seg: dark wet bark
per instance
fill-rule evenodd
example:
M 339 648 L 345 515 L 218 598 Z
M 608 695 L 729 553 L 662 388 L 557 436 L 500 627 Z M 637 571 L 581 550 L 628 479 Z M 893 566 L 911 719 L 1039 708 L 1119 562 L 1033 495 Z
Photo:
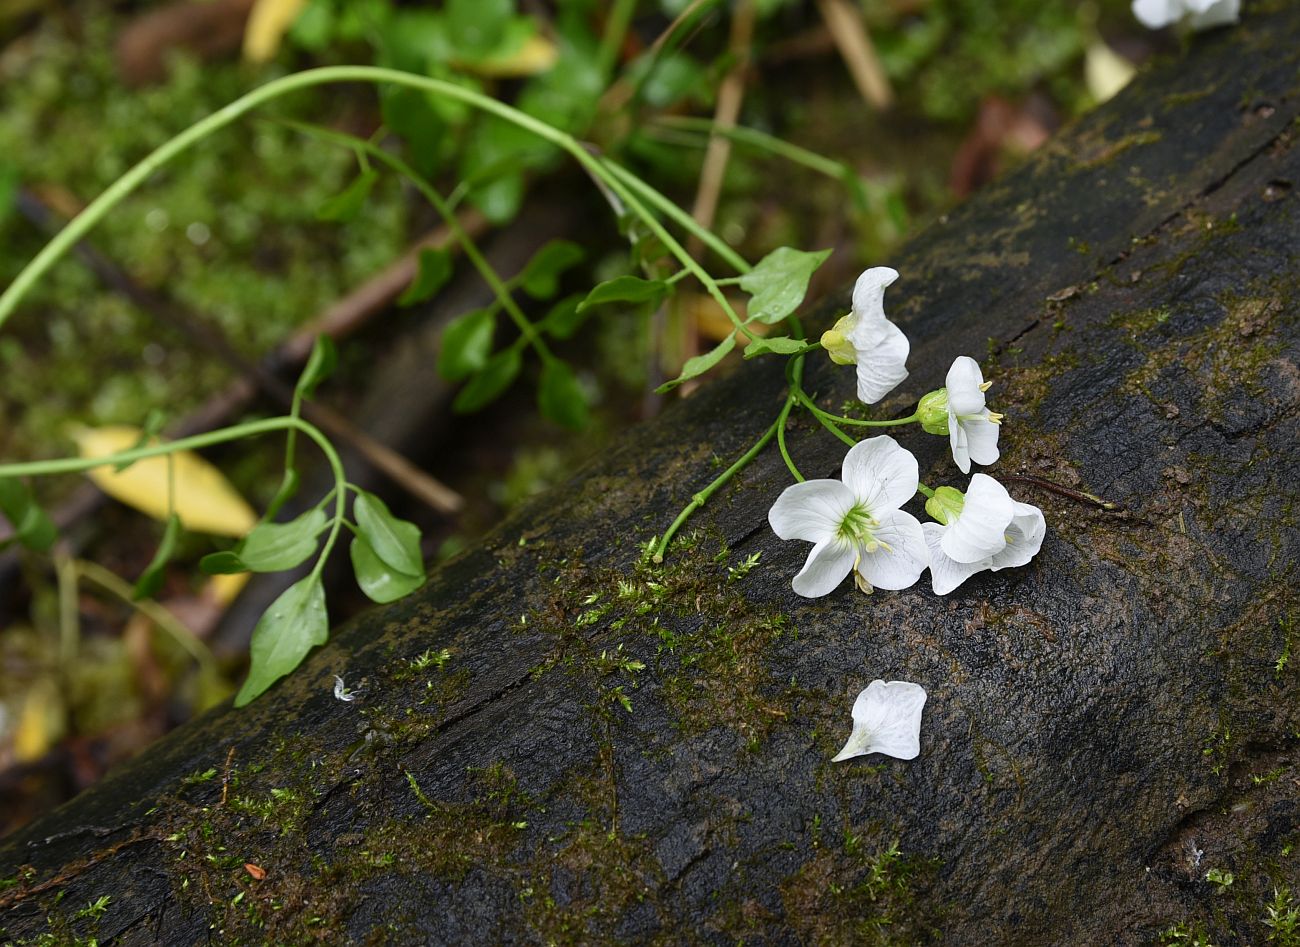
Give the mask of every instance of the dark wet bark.
M 1030 474 L 1098 494 L 1129 511 L 1113 515 L 1018 482 L 1012 492 L 1045 508 L 1049 537 L 1031 567 L 978 577 L 944 600 L 923 587 L 865 597 L 847 587 L 817 602 L 795 598 L 788 585 L 808 548 L 774 539 L 765 512 L 789 476 L 770 451 L 699 516 L 695 542 L 658 571 L 637 566 L 638 546 L 769 424 L 781 400 L 780 366 L 755 363 L 704 389 L 440 571 L 417 597 L 345 626 L 288 681 L 246 710 L 211 713 L 0 848 L 0 926 L 9 937 L 96 935 L 101 942 L 755 942 L 1140 943 L 1203 928 L 1215 943 L 1264 943 L 1274 887 L 1297 889 L 1300 839 L 1295 474 L 1299 465 L 1300 9 L 1279 2 L 1236 29 L 1198 38 L 1187 59 L 1160 67 L 900 253 L 889 310 L 913 340 L 912 376 L 886 407 L 906 410 L 962 352 L 980 356 L 1006 421 L 999 475 Z M 919 759 L 828 762 L 848 731 L 850 698 L 873 677 L 919 681 L 929 690 Z M 808 476 L 833 475 L 843 447 L 801 420 L 791 447 Z M 906 431 L 928 483 L 959 482 L 942 439 Z M 811 382 L 834 405 L 850 394 L 851 373 L 816 359 Z M 364 701 L 340 703 L 329 693 L 334 672 L 367 686 Z M 728 582 L 727 568 L 760 551 L 762 561 L 743 579 Z M 99 917 L 76 913 L 102 895 L 111 898 Z M 1210 869 L 1233 873 L 1230 887 L 1205 879 Z

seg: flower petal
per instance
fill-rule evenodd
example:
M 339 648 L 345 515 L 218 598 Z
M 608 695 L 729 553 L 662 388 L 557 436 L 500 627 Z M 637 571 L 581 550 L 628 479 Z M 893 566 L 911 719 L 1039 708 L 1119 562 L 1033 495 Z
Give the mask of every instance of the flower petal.
M 880 266 L 867 269 L 861 274 L 856 282 L 852 299 L 852 310 L 860 316 L 875 316 L 884 319 L 883 298 L 885 289 L 895 281 L 899 275 L 897 271 L 889 267 Z
M 841 540 L 833 539 L 814 545 L 803 568 L 793 579 L 792 588 L 799 595 L 810 598 L 821 597 L 833 591 L 853 569 L 853 562 L 856 554 L 853 546 Z
M 945 555 L 958 562 L 971 563 L 986 559 L 1002 551 L 1007 545 L 1006 532 L 1015 512 L 1015 503 L 1003 486 L 991 477 L 978 473 L 971 478 L 961 513 L 944 533 L 941 543 Z
M 1150 29 L 1159 29 L 1176 21 L 1182 13 L 1181 7 L 1177 0 L 1133 0 L 1132 11 L 1136 18 L 1145 26 Z
M 957 467 L 964 473 L 970 473 L 971 460 L 969 448 L 969 436 L 966 430 L 950 414 L 949 434 L 951 451 Z
M 894 324 L 883 318 L 864 318 L 859 320 L 848 337 L 856 352 L 858 398 L 865 403 L 872 404 L 882 399 L 907 377 L 906 360 L 910 350 L 910 344 L 905 334 Z
M 842 472 L 843 481 L 857 502 L 864 504 L 872 515 L 880 519 L 885 512 L 899 508 L 916 494 L 919 482 L 919 468 L 916 458 L 888 435 L 880 435 L 860 442 L 848 451 L 843 461 Z
M 881 524 L 872 534 L 881 545 L 872 553 L 862 552 L 856 568 L 873 587 L 890 590 L 905 589 L 915 584 L 930 562 L 929 552 L 920 523 L 910 514 L 897 510 L 891 510 L 877 516 Z
M 878 752 L 906 760 L 914 759 L 919 753 L 919 738 L 922 710 L 927 698 L 926 692 L 920 685 L 908 682 L 875 680 L 857 696 L 853 708 L 853 730 L 843 749 L 832 760 L 839 761 L 872 752 Z
M 1014 515 L 1006 533 L 1007 545 L 1003 551 L 993 556 L 990 567 L 992 571 L 1025 565 L 1039 552 L 1046 533 L 1045 521 L 1041 510 L 1033 505 L 1016 502 Z
M 1208 3 L 1189 0 L 1189 8 L 1194 12 L 1189 21 L 1192 30 L 1202 30 L 1238 22 L 1239 16 L 1239 0 L 1218 0 Z
M 946 379 L 950 415 L 960 416 L 979 413 L 985 408 L 985 397 L 982 389 L 983 377 L 978 363 L 972 358 L 965 356 L 958 356 L 954 361 L 947 374 Z
M 769 522 L 776 535 L 783 540 L 800 539 L 816 543 L 825 541 L 836 535 L 845 514 L 856 502 L 851 490 L 840 481 L 823 479 L 800 482 L 787 487 L 769 510 Z
M 984 416 L 960 422 L 967 434 L 969 455 L 972 460 L 986 466 L 995 463 L 999 458 L 1000 454 L 997 444 L 1001 425 L 987 419 L 988 410 L 984 410 Z
M 938 595 L 945 595 L 952 592 L 973 575 L 980 571 L 989 568 L 992 560 L 983 560 L 971 563 L 960 563 L 950 558 L 942 551 L 941 540 L 947 527 L 934 523 L 922 523 L 922 527 L 930 554 L 930 568 L 933 592 Z

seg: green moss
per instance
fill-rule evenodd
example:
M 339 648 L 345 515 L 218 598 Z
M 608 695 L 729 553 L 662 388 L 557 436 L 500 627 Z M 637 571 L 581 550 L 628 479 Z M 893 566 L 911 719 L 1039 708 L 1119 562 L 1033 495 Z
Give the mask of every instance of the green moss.
M 824 944 L 915 944 L 939 938 L 939 916 L 917 911 L 919 893 L 932 881 L 939 867 L 939 861 L 903 854 L 897 841 L 880 850 L 869 852 L 862 835 L 847 830 L 837 846 L 818 846 L 811 859 L 779 884 L 785 915 L 801 942 Z

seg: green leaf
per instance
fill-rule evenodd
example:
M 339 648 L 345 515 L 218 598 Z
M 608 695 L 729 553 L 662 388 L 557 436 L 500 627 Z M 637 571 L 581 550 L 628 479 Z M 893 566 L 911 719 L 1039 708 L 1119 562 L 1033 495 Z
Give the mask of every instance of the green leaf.
M 590 418 L 585 393 L 573 372 L 566 363 L 552 359 L 543 365 L 539 385 L 538 398 L 540 411 L 544 417 L 573 430 L 582 430 L 588 425 Z
M 522 359 L 519 350 L 512 347 L 501 351 L 491 358 L 484 367 L 473 376 L 453 401 L 453 410 L 458 413 L 471 413 L 480 409 L 498 398 L 511 384 L 519 374 L 522 366 Z
M 437 372 L 448 381 L 458 381 L 482 369 L 488 364 L 495 326 L 495 314 L 490 310 L 480 309 L 459 316 L 449 322 L 443 333 L 437 360 Z
M 286 523 L 260 523 L 239 543 L 234 552 L 247 570 L 254 572 L 276 572 L 294 568 L 308 559 L 317 549 L 319 534 L 328 526 L 328 519 L 324 511 L 317 507 Z
M 584 260 L 585 252 L 578 244 L 571 241 L 559 239 L 549 242 L 539 250 L 527 264 L 520 277 L 521 286 L 526 293 L 536 299 L 550 299 L 558 291 L 559 279 L 564 272 Z
M 777 322 L 794 312 L 806 295 L 808 283 L 813 273 L 830 255 L 831 250 L 808 252 L 781 247 L 768 254 L 751 271 L 740 278 L 740 286 L 752 296 L 748 309 L 748 318 L 768 325 Z
M 151 561 L 138 579 L 133 589 L 132 599 L 137 601 L 156 596 L 163 583 L 166 566 L 173 556 L 181 528 L 180 516 L 173 513 L 167 521 L 161 541 Z
M 362 536 L 355 536 L 350 546 L 350 556 L 359 586 L 372 601 L 383 604 L 401 599 L 422 585 L 425 577 L 408 575 L 393 569 L 381 560 L 367 541 Z
M 236 553 L 228 550 L 208 554 L 202 557 L 199 563 L 200 570 L 206 575 L 234 574 L 249 571 Z
M 744 350 L 744 358 L 749 359 L 762 354 L 770 354 L 789 355 L 800 351 L 805 348 L 807 342 L 784 336 L 762 337 L 754 340 Z
M 424 576 L 423 558 L 420 549 L 420 530 L 414 524 L 394 517 L 380 498 L 359 490 L 353 507 L 359 533 L 368 543 L 379 558 L 391 568 L 408 576 Z
M 469 201 L 493 224 L 504 225 L 514 218 L 522 203 L 524 188 L 524 180 L 522 174 L 513 173 L 500 176 L 489 182 L 475 187 L 469 194 Z
M 573 294 L 554 304 L 538 325 L 540 329 L 561 340 L 571 338 L 586 319 L 586 314 L 579 309 L 579 305 L 583 298 L 583 294 Z
M 637 303 L 652 302 L 656 303 L 669 294 L 670 286 L 662 280 L 646 280 L 628 275 L 624 275 L 601 283 L 592 289 L 578 307 L 579 313 L 590 307 L 612 302 L 626 302 Z
M 40 552 L 48 551 L 57 537 L 57 528 L 36 502 L 31 492 L 25 484 L 15 478 L 2 478 L 0 482 L 0 510 L 13 528 L 15 539 L 27 548 Z
M 397 300 L 398 305 L 406 307 L 429 299 L 445 286 L 453 274 L 453 267 L 450 253 L 444 248 L 425 248 L 420 252 L 416 277 Z
M 729 335 L 710 351 L 687 360 L 680 375 L 675 379 L 665 383 L 656 389 L 657 393 L 664 393 L 674 388 L 683 382 L 707 372 L 735 348 L 735 335 Z
M 325 605 L 325 595 L 320 576 L 313 573 L 294 584 L 276 599 L 258 621 L 253 633 L 250 647 L 251 661 L 249 675 L 233 701 L 236 707 L 244 706 L 269 688 L 275 681 L 294 670 L 302 661 L 313 646 L 324 644 L 328 637 L 328 620 Z
M 316 337 L 309 357 L 296 385 L 296 392 L 304 399 L 311 397 L 319 384 L 333 373 L 337 365 L 337 350 L 333 341 L 329 336 L 322 334 Z
M 445 11 L 447 31 L 455 49 L 457 58 L 466 62 L 475 62 L 490 56 L 501 43 L 505 35 L 505 27 L 514 11 L 514 0 L 447 0 Z
M 319 207 L 316 215 L 318 219 L 327 221 L 344 222 L 354 219 L 360 211 L 379 177 L 378 172 L 373 169 L 366 169 L 341 192 L 328 200 Z
M 456 136 L 449 133 L 447 123 L 422 92 L 409 88 L 391 86 L 381 90 L 381 112 L 384 123 L 393 133 L 403 139 L 408 147 L 411 162 L 423 176 L 434 177 L 452 150 Z

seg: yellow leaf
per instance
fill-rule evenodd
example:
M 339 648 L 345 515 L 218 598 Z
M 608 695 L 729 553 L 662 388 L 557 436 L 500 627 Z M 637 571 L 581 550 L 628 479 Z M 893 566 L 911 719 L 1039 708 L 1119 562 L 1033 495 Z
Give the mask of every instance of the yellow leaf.
M 249 62 L 260 63 L 268 61 L 276 55 L 284 36 L 306 5 L 307 0 L 255 0 L 245 28 L 243 47 L 243 55 Z
M 192 531 L 241 538 L 256 524 L 256 513 L 218 469 L 192 452 L 183 451 L 170 455 L 174 468 L 175 510 L 185 528 Z M 119 473 L 110 465 L 88 471 L 88 476 L 109 496 L 160 521 L 168 518 L 168 461 L 164 456 L 137 462 Z M 83 458 L 103 457 L 135 447 L 141 436 L 141 431 L 131 426 L 115 425 L 95 429 L 80 427 L 71 432 Z M 156 437 L 150 443 L 160 443 Z
M 1106 101 L 1120 91 L 1135 75 L 1136 69 L 1129 61 L 1116 53 L 1102 39 L 1097 39 L 1087 48 L 1085 60 L 1085 80 L 1089 90 L 1098 103 Z
M 43 677 L 33 682 L 21 702 L 21 709 L 13 737 L 13 750 L 15 759 L 20 763 L 35 761 L 44 756 L 62 737 L 66 729 L 66 714 L 59 688 L 51 678 Z
M 547 71 L 553 67 L 558 59 L 559 53 L 555 44 L 543 36 L 534 33 L 522 43 L 519 48 L 503 56 L 470 63 L 459 63 L 461 68 L 488 78 L 509 78 L 533 76 Z

